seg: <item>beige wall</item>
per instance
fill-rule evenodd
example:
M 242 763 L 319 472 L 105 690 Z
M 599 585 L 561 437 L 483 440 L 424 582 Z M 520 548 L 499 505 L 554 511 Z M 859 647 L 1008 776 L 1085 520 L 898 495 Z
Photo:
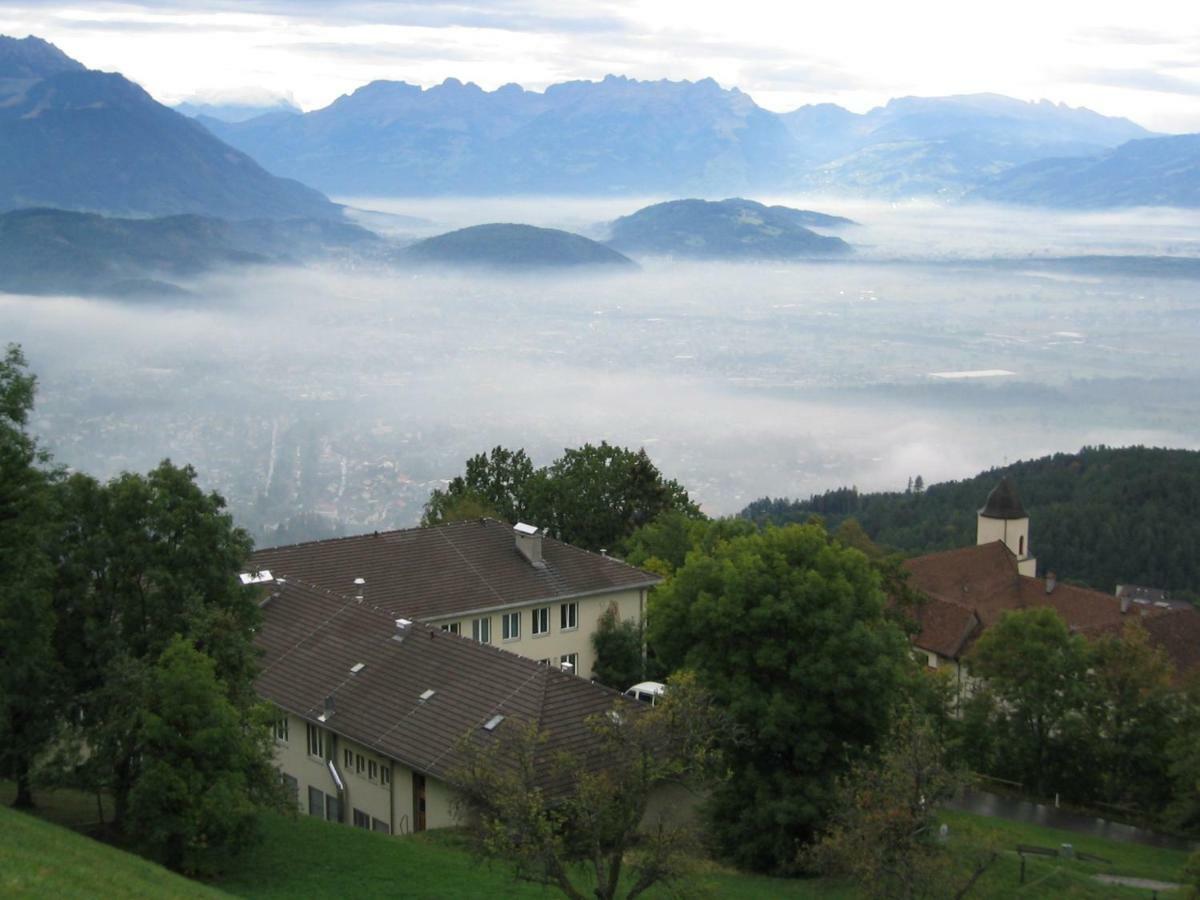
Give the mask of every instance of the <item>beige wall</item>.
M 413 827 L 413 786 L 412 771 L 400 763 L 381 755 L 350 739 L 325 729 L 326 755 L 335 754 L 334 760 L 344 785 L 342 794 L 344 825 L 354 825 L 353 810 L 358 809 L 375 819 L 386 822 L 395 834 L 410 833 Z M 308 789 L 311 785 L 326 794 L 338 796 L 338 792 L 325 760 L 316 759 L 308 754 L 306 722 L 298 716 L 288 715 L 288 740 L 284 742 L 276 739 L 275 762 L 279 771 L 298 779 L 298 807 L 305 815 L 308 811 Z M 457 824 L 454 793 L 445 783 L 426 777 L 426 828 L 450 827 Z M 385 765 L 391 770 L 391 785 L 385 784 L 380 773 Z M 376 779 L 370 779 L 368 761 L 377 762 Z M 345 766 L 345 752 L 348 748 L 353 755 L 351 767 Z M 360 754 L 364 759 L 363 773 L 357 772 L 357 759 Z
M 590 639 L 602 614 L 613 603 L 617 604 L 621 619 L 641 620 L 644 590 L 626 590 L 582 597 L 571 601 L 577 604 L 577 628 L 565 631 L 561 627 L 560 601 L 524 604 L 467 615 L 430 618 L 423 621 L 437 626 L 458 621 L 462 636 L 471 637 L 473 618 L 488 617 L 491 621 L 491 644 L 535 660 L 549 659 L 552 665 L 558 665 L 563 654 L 578 653 L 579 661 L 575 674 L 590 679 L 596 660 Z M 532 635 L 532 610 L 549 605 L 550 630 L 546 635 Z M 520 613 L 520 637 L 514 640 L 503 640 L 502 615 L 511 612 Z

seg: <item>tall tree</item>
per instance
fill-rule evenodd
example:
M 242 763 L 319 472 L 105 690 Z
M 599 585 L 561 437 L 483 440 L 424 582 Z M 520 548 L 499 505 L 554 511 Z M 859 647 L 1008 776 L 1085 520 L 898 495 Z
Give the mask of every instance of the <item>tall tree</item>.
M 733 777 L 713 793 L 710 821 L 722 853 L 742 866 L 786 871 L 794 866 L 800 845 L 809 842 L 834 805 L 833 779 L 885 735 L 905 671 L 912 665 L 903 631 L 885 617 L 879 578 L 863 554 L 832 541 L 820 526 L 808 525 L 775 529 L 718 542 L 708 551 L 695 550 L 653 599 L 649 613 L 650 643 L 667 669 L 689 667 L 746 734 L 746 740 L 728 755 Z
M 591 637 L 591 643 L 597 657 L 593 670 L 593 679 L 606 686 L 621 691 L 642 680 L 644 674 L 643 659 L 643 631 L 637 622 L 629 619 L 621 621 L 618 608 L 614 602 L 603 612 Z
M 56 552 L 60 563 L 55 598 L 60 623 L 59 641 L 78 703 L 76 718 L 91 749 L 83 769 L 93 785 L 113 792 L 116 824 L 122 826 L 130 791 L 138 779 L 145 759 L 135 740 L 137 713 L 128 698 L 144 696 L 152 667 L 175 635 L 183 635 L 213 660 L 231 701 L 244 710 L 254 704 L 252 630 L 259 617 L 253 593 L 236 578 L 250 551 L 249 539 L 230 519 L 218 494 L 205 494 L 195 483 L 195 470 L 165 462 L 145 476 L 125 474 L 103 486 L 81 475 L 68 480 L 61 491 L 65 522 Z
M 532 462 L 522 448 L 515 451 L 497 445 L 487 454 L 480 453 L 468 459 L 465 466 L 465 473 L 452 479 L 445 489 L 435 489 L 426 503 L 422 523 L 428 526 L 478 517 L 482 515 L 493 516 L 512 523 L 523 520 L 529 503 L 528 486 L 535 472 Z
M 196 872 L 214 849 L 235 850 L 245 845 L 255 833 L 257 809 L 279 801 L 278 778 L 273 769 L 268 711 L 255 709 L 249 717 L 229 700 L 229 690 L 217 676 L 214 660 L 180 637 L 173 638 L 147 674 L 131 741 L 145 760 L 129 795 L 129 834 L 143 850 L 176 871 Z
M 53 651 L 54 617 L 51 602 L 52 569 L 46 548 L 52 519 L 49 498 L 50 477 L 45 468 L 47 459 L 25 429 L 32 406 L 37 379 L 27 371 L 25 358 L 17 345 L 9 345 L 0 363 L 0 774 L 13 779 L 17 784 L 16 807 L 32 807 L 32 771 L 35 760 L 53 736 L 60 696 L 57 664 Z

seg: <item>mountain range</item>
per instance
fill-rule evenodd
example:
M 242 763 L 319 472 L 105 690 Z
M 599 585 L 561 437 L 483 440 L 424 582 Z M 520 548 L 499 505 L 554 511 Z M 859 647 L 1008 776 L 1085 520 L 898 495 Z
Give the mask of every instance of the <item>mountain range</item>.
M 320 193 L 297 182 L 273 176 L 247 155 L 228 146 L 196 122 L 158 103 L 140 87 L 117 74 L 89 70 L 48 43 L 32 36 L 21 40 L 0 36 L 0 210 L 36 207 L 50 207 L 138 216 L 191 213 L 235 219 L 305 217 L 338 218 L 342 210 Z
M 274 170 L 340 195 L 532 194 L 620 195 L 652 192 L 705 196 L 772 191 L 806 191 L 887 197 L 932 196 L 954 199 L 1011 168 L 1043 158 L 1094 155 L 1151 133 L 1130 121 L 1048 102 L 1029 103 L 991 94 L 929 98 L 901 98 L 861 115 L 827 103 L 779 114 L 765 110 L 739 89 L 722 89 L 714 80 L 644 82 L 610 75 L 599 82 L 577 81 L 554 85 L 539 93 L 511 84 L 490 92 L 452 78 L 427 89 L 402 82 L 375 81 L 319 110 L 299 115 L 278 112 L 241 122 L 201 119 L 214 133 Z

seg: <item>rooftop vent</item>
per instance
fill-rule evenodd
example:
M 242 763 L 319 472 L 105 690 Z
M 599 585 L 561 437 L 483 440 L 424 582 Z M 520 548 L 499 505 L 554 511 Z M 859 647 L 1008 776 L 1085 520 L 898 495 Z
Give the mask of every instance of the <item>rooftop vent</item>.
M 351 674 L 357 674 L 362 671 L 366 664 L 360 662 L 352 666 L 350 670 Z
M 1051 594 L 1055 589 L 1057 584 L 1055 572 L 1050 572 L 1046 574 L 1045 583 L 1045 590 L 1046 594 Z
M 434 689 L 426 689 L 419 697 L 420 702 L 426 702 L 434 696 L 436 692 Z
M 409 627 L 412 625 L 412 621 L 405 618 L 396 618 L 395 623 L 397 629 L 396 633 L 392 635 L 392 639 L 397 642 L 402 642 L 407 635 Z
M 544 568 L 545 564 L 542 555 L 542 532 L 535 526 L 519 522 L 513 527 L 516 548 L 527 560 L 530 564 L 537 568 Z
M 491 732 L 495 730 L 504 720 L 505 716 L 501 714 L 496 714 L 489 719 L 483 726 L 484 730 Z
M 1131 602 L 1130 598 L 1127 596 L 1120 596 L 1120 611 L 1122 615 L 1127 614 L 1130 608 Z
M 364 578 L 359 577 L 354 579 L 355 590 L 355 598 L 357 602 L 362 603 L 365 598 L 365 585 L 366 583 Z
M 244 585 L 251 585 L 269 582 L 274 580 L 270 571 L 265 569 L 256 571 L 252 573 L 246 572 L 239 575 L 240 582 Z

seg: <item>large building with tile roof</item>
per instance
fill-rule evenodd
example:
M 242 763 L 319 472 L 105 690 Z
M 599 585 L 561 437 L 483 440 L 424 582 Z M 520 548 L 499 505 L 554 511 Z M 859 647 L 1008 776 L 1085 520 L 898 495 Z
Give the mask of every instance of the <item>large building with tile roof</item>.
M 536 723 L 546 736 L 545 757 L 565 752 L 586 760 L 592 743 L 587 719 L 623 701 L 618 693 L 587 681 L 595 664 L 590 637 L 604 612 L 613 607 L 621 619 L 643 620 L 647 590 L 661 579 L 606 555 L 590 553 L 552 539 L 531 526 L 482 519 L 434 527 L 380 533 L 260 550 L 244 580 L 263 586 L 263 623 L 255 638 L 263 653 L 257 690 L 280 711 L 275 730 L 277 763 L 300 808 L 313 815 L 394 834 L 452 825 L 456 820 L 452 773 L 461 763 L 462 740 L 491 741 L 516 722 Z
M 662 579 L 609 556 L 588 552 L 551 538 L 534 527 L 486 518 L 433 527 L 386 532 L 259 550 L 252 559 L 256 568 L 348 596 L 361 596 L 394 617 L 403 617 L 511 650 L 516 653 L 590 677 L 595 661 L 590 638 L 604 612 L 614 606 L 620 619 L 644 620 L 647 590 Z
M 275 726 L 276 762 L 300 809 L 315 816 L 381 832 L 399 834 L 456 824 L 453 772 L 464 762 L 463 741 L 492 742 L 520 723 L 536 723 L 547 738 L 538 753 L 546 760 L 546 790 L 555 791 L 553 757 L 564 752 L 587 762 L 594 744 L 587 719 L 611 710 L 615 704 L 635 704 L 617 693 L 557 668 L 430 626 L 394 616 L 371 603 L 287 578 L 263 580 L 262 622 L 255 636 L 262 655 L 256 690 L 279 711 Z
M 1039 607 L 1054 608 L 1072 631 L 1090 636 L 1121 632 L 1127 622 L 1136 619 L 1145 627 L 1152 641 L 1166 651 L 1180 677 L 1200 668 L 1200 612 L 1187 603 L 1122 596 L 1062 583 L 1051 573 L 1038 578 L 1034 571 L 1036 563 L 1029 546 L 1029 518 L 1016 495 L 1016 488 L 1006 476 L 979 512 L 977 545 L 913 558 L 904 563 L 911 585 L 926 598 L 914 613 L 918 630 L 912 639 L 915 648 L 926 656 L 930 668 L 950 667 L 962 693 L 967 687 L 962 661 L 979 636 L 1006 612 Z

